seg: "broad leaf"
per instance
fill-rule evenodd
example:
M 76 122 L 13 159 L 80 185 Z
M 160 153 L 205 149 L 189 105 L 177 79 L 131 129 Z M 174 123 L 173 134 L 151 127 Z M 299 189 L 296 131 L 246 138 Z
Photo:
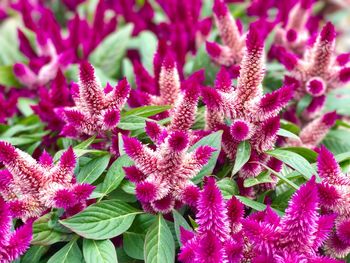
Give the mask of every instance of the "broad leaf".
M 147 232 L 145 240 L 144 249 L 144 253 L 145 263 L 173 263 L 175 260 L 175 245 L 172 234 L 161 214 L 159 214 L 157 219 Z
M 61 221 L 62 224 L 76 233 L 85 238 L 99 240 L 112 238 L 121 234 L 127 230 L 131 225 L 136 215 L 144 213 L 127 204 L 116 200 L 107 200 L 91 205 L 81 212 L 68 219 Z
M 171 106 L 164 105 L 166 106 L 155 106 L 151 105 L 149 106 L 144 106 L 132 109 L 122 113 L 122 119 L 123 121 L 123 117 L 132 116 L 136 116 L 143 117 L 145 118 L 150 117 L 165 111 L 172 108 L 171 107 Z
M 236 196 L 236 198 L 240 200 L 243 204 L 258 211 L 264 211 L 266 209 L 266 205 L 252 200 L 246 197 L 240 196 Z M 278 210 L 274 209 L 273 210 L 281 216 L 285 215 L 284 214 L 284 213 Z
M 271 183 L 275 181 L 275 180 L 272 179 L 270 175 L 270 172 L 266 171 L 264 171 L 259 174 L 259 175 L 255 177 L 251 177 L 244 180 L 244 187 L 251 187 L 259 184 L 266 183 Z
M 247 141 L 242 141 L 238 146 L 237 150 L 236 155 L 235 163 L 232 171 L 232 175 L 235 175 L 243 166 L 249 160 L 251 152 L 251 147 L 249 142 Z
M 113 244 L 110 240 L 96 240 L 84 239 L 83 244 L 83 252 L 84 258 L 86 263 L 116 263 L 118 262 L 117 258 L 116 249 Z
M 290 138 L 300 141 L 300 138 L 294 133 L 284 129 L 280 128 L 277 133 L 277 135 L 281 136 L 282 137 Z
M 224 198 L 226 199 L 230 199 L 233 195 L 237 195 L 239 192 L 239 190 L 236 182 L 233 180 L 229 178 L 224 178 L 218 181 L 217 180 L 217 185 L 221 191 Z
M 57 252 L 49 259 L 48 263 L 82 263 L 83 261 L 83 257 L 81 251 L 78 246 L 76 242 L 76 238 L 67 244 Z
M 128 232 L 123 233 L 123 247 L 126 254 L 131 257 L 136 259 L 143 260 L 144 258 L 144 250 L 145 234 L 136 233 L 127 231 Z
M 99 177 L 104 171 L 107 167 L 111 156 L 109 154 L 99 157 L 95 158 L 88 162 L 80 171 L 77 176 L 77 181 L 81 183 L 87 183 L 91 184 L 99 178 Z
M 185 219 L 180 213 L 175 210 L 172 211 L 172 212 L 174 219 L 176 237 L 180 245 L 181 245 L 180 230 L 180 226 L 188 230 L 192 230 L 192 229 Z

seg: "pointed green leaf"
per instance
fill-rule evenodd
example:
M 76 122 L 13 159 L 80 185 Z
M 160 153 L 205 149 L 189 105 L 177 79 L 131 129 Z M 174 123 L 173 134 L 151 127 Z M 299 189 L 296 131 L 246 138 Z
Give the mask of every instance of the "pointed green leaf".
M 251 151 L 251 147 L 249 142 L 247 141 L 243 141 L 238 145 L 235 162 L 232 172 L 232 176 L 236 174 L 250 158 Z
M 57 252 L 49 259 L 48 263 L 82 263 L 83 261 L 83 257 L 81 251 L 78 246 L 76 242 L 76 238 L 67 244 Z
M 83 244 L 83 252 L 84 258 L 86 263 L 116 263 L 118 262 L 117 258 L 116 249 L 113 244 L 110 240 L 96 240 L 84 239 Z
M 107 167 L 111 156 L 109 154 L 98 157 L 97 157 L 88 162 L 80 171 L 77 176 L 77 181 L 81 183 L 87 183 L 91 184 L 97 180 Z
M 180 245 L 181 245 L 180 232 L 180 226 L 188 230 L 192 230 L 192 229 L 185 219 L 178 211 L 174 210 L 172 212 L 173 214 L 175 227 L 175 231 L 177 239 Z

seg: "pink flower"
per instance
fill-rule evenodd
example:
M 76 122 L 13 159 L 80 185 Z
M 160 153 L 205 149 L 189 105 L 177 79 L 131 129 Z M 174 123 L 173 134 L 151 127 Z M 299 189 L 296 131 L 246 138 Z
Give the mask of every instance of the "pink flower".
M 313 45 L 304 52 L 303 58 L 298 58 L 296 55 L 281 48 L 279 52 L 278 58 L 282 64 L 284 64 L 290 73 L 288 77 L 294 80 L 296 86 L 295 99 L 298 100 L 307 94 L 312 95 L 312 100 L 302 115 L 306 119 L 313 119 L 318 116 L 325 104 L 327 94 L 331 91 L 342 86 L 350 80 L 350 70 L 348 66 L 349 59 L 342 54 L 339 60 L 335 54 L 335 48 L 336 32 L 334 27 L 329 21 L 322 29 Z
M 0 262 L 8 263 L 12 262 L 25 253 L 25 251 L 29 248 L 32 237 L 32 222 L 27 223 L 13 231 L 11 229 L 12 225 L 10 211 L 8 206 L 0 196 Z
M 256 175 L 261 172 L 261 167 L 255 162 L 267 162 L 267 157 L 263 152 L 273 148 L 277 137 L 277 132 L 279 128 L 279 119 L 278 115 L 281 110 L 288 102 L 292 96 L 293 90 L 291 86 L 286 86 L 271 93 L 263 95 L 263 91 L 261 85 L 264 75 L 263 50 L 263 40 L 256 27 L 251 27 L 246 40 L 246 49 L 241 64 L 240 74 L 237 87 L 233 87 L 231 78 L 228 72 L 225 68 L 221 68 L 217 76 L 215 83 L 215 89 L 204 87 L 202 91 L 203 100 L 206 105 L 206 128 L 209 130 L 224 130 L 223 139 L 223 148 L 228 157 L 233 160 L 235 158 L 237 147 L 241 141 L 248 140 L 252 147 L 252 152 L 251 159 L 241 172 L 242 177 L 247 177 Z M 255 163 L 250 166 L 250 162 Z M 225 124 L 229 121 L 230 125 Z
M 102 88 L 95 75 L 93 66 L 87 62 L 82 62 L 80 66 L 80 80 L 79 85 L 73 85 L 71 92 L 76 106 L 55 109 L 56 114 L 66 123 L 61 133 L 63 135 L 75 138 L 84 135 L 104 135 L 105 132 L 116 127 L 120 119 L 120 112 L 126 101 L 129 95 L 130 87 L 126 80 L 126 79 L 121 80 L 115 88 L 108 85 L 105 89 Z
M 84 206 L 86 200 L 94 189 L 92 185 L 75 183 L 74 170 L 76 163 L 76 158 L 71 147 L 63 153 L 58 163 L 55 166 L 51 156 L 45 152 L 41 156 L 39 162 L 35 160 L 29 155 L 6 142 L 0 142 L 0 160 L 8 170 L 2 170 L 0 176 L 0 194 L 9 205 L 13 217 L 20 218 L 25 221 L 29 218 L 35 218 L 40 216 L 48 209 L 54 207 L 70 208 L 76 205 L 83 204 Z
M 350 210 L 349 200 L 350 192 L 350 179 L 347 174 L 343 174 L 342 170 L 336 161 L 332 153 L 323 146 L 320 147 L 317 162 L 318 172 L 323 182 L 319 185 L 320 201 L 322 208 L 337 214 L 336 225 L 335 230 L 330 238 L 326 241 L 326 252 L 334 257 L 345 257 L 350 251 L 350 232 L 349 234 Z
M 284 262 L 333 262 L 332 259 L 325 258 L 321 256 L 318 250 L 327 238 L 332 230 L 335 215 L 320 215 L 318 209 L 319 201 L 317 185 L 315 182 L 315 176 L 310 181 L 300 187 L 292 197 L 287 208 L 284 216 L 280 219 L 274 211 L 268 208 L 265 212 L 259 212 L 255 215 L 252 215 L 243 221 L 243 230 L 253 248 L 253 254 L 259 259 L 262 255 L 269 262 L 275 263 Z M 265 261 L 256 261 L 260 263 Z
M 196 221 L 198 227 L 195 233 L 181 228 L 181 240 L 183 244 L 179 256 L 179 260 L 184 263 L 225 262 L 239 263 L 242 257 L 243 241 L 240 231 L 241 221 L 243 214 L 243 205 L 234 197 L 225 202 L 219 189 L 216 185 L 213 177 L 207 177 L 204 188 L 200 193 L 197 205 L 198 212 L 196 216 Z

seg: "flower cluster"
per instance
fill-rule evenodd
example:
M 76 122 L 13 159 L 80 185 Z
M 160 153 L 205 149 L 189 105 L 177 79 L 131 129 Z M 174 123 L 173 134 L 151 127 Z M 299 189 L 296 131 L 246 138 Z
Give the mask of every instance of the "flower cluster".
M 335 112 L 329 112 L 315 119 L 302 128 L 301 132 L 299 134 L 299 140 L 291 138 L 287 138 L 286 144 L 290 146 L 302 146 L 308 148 L 313 148 L 317 147 L 327 134 L 330 129 L 335 123 L 335 122 L 338 117 Z
M 237 148 L 240 142 L 248 139 L 252 147 L 252 151 L 250 161 L 251 164 L 246 165 L 241 172 L 242 177 L 248 177 L 257 175 L 261 171 L 260 166 L 255 162 L 264 162 L 268 158 L 263 152 L 273 148 L 277 137 L 277 132 L 279 128 L 279 113 L 284 106 L 288 103 L 293 94 L 293 88 L 290 86 L 286 86 L 275 91 L 264 95 L 261 85 L 264 74 L 263 40 L 255 27 L 251 27 L 246 42 L 246 48 L 241 65 L 240 75 L 238 79 L 237 87 L 233 87 L 231 77 L 223 67 L 218 74 L 215 83 L 215 89 L 204 87 L 202 91 L 203 99 L 206 105 L 206 125 L 209 130 L 224 130 L 223 141 L 223 148 L 230 160 L 235 158 Z
M 318 209 L 319 201 L 317 185 L 315 182 L 315 176 L 310 181 L 300 187 L 300 189 L 293 195 L 285 212 L 285 215 L 281 218 L 271 209 L 253 214 L 247 218 L 243 220 L 243 230 L 245 234 L 252 246 L 252 252 L 255 256 L 255 262 L 303 262 L 307 263 L 318 262 L 341 262 L 336 260 L 324 257 L 319 253 L 319 249 L 327 238 L 334 224 L 335 215 L 331 214 L 327 215 L 320 215 Z
M 206 41 L 206 48 L 209 55 L 217 64 L 225 66 L 231 66 L 240 63 L 243 55 L 243 50 L 245 46 L 245 37 L 242 32 L 243 28 L 239 20 L 236 21 L 231 14 L 227 6 L 223 0 L 215 0 L 214 3 L 213 9 L 215 20 L 223 45 L 213 42 Z
M 313 45 L 309 49 L 305 51 L 303 58 L 299 58 L 294 54 L 282 48 L 279 52 L 278 58 L 290 73 L 287 78 L 289 82 L 293 82 L 296 88 L 295 99 L 298 100 L 307 94 L 313 97 L 310 103 L 303 113 L 303 117 L 306 119 L 314 119 L 321 111 L 325 104 L 326 98 L 326 94 L 333 90 L 342 86 L 350 80 L 350 68 L 348 64 L 350 57 L 348 54 L 335 55 L 335 46 L 336 34 L 334 26 L 329 21 L 323 28 Z
M 193 263 L 206 262 L 210 263 L 223 262 L 239 262 L 242 257 L 243 243 L 243 239 L 241 235 L 241 230 L 242 226 L 241 222 L 244 214 L 244 207 L 242 203 L 234 197 L 225 202 L 221 194 L 219 188 L 216 186 L 214 177 L 208 177 L 204 187 L 199 196 L 197 204 L 197 209 L 196 222 L 198 226 L 195 233 L 180 227 L 182 245 L 179 260 L 184 263 Z
M 198 188 L 190 181 L 208 161 L 214 149 L 208 146 L 200 146 L 196 150 L 188 152 L 189 147 L 204 134 L 200 132 L 194 132 L 190 130 L 195 120 L 195 118 L 199 96 L 199 87 L 195 85 L 191 85 L 184 91 L 178 99 L 176 106 L 170 113 L 173 117 L 171 123 L 166 127 L 162 127 L 155 122 L 146 122 L 146 132 L 155 145 L 155 149 L 144 145 L 135 138 L 123 137 L 124 148 L 127 155 L 135 162 L 135 166 L 125 167 L 125 171 L 128 179 L 136 184 L 136 194 L 146 210 L 165 213 L 169 212 L 174 206 L 182 203 L 186 203 L 191 205 L 195 204 L 198 193 Z
M 29 247 L 32 237 L 32 224 L 33 223 L 29 222 L 13 231 L 11 229 L 12 221 L 11 223 L 12 218 L 9 212 L 8 206 L 4 200 L 0 197 L 0 262 L 5 263 L 9 263 L 15 260 L 25 252 Z
M 334 231 L 326 243 L 326 252 L 334 257 L 345 257 L 350 251 L 350 236 L 349 232 L 350 218 L 350 207 L 349 203 L 350 189 L 350 179 L 348 175 L 343 173 L 339 165 L 336 161 L 332 153 L 323 146 L 319 150 L 317 162 L 318 173 L 322 179 L 322 183 L 319 185 L 320 201 L 320 206 L 326 210 L 324 211 L 335 213 L 337 217 Z
M 86 204 L 86 200 L 90 195 L 94 187 L 88 184 L 80 184 L 75 181 L 74 174 L 74 170 L 76 163 L 76 158 L 71 147 L 63 153 L 58 163 L 55 165 L 51 156 L 44 151 L 38 162 L 29 155 L 6 142 L 0 141 L 0 160 L 7 169 L 0 171 L 0 194 L 9 205 L 9 209 L 12 217 L 20 218 L 24 221 L 41 216 L 49 208 L 55 207 L 67 209 L 67 213 L 70 214 L 77 212 L 84 208 Z
M 115 88 L 108 84 L 104 89 L 103 89 L 94 73 L 94 68 L 87 62 L 82 62 L 80 65 L 80 80 L 79 85 L 73 84 L 71 88 L 71 93 L 76 106 L 71 107 L 57 108 L 55 113 L 66 123 L 61 133 L 62 134 L 74 138 L 85 135 L 99 135 L 103 136 L 105 132 L 116 127 L 120 120 L 120 112 L 126 101 L 129 95 L 130 87 L 126 80 L 126 79 L 121 80 Z
M 275 36 L 274 46 L 272 48 L 272 54 L 275 49 L 279 49 L 275 46 L 282 46 L 288 50 L 293 52 L 298 55 L 302 55 L 304 53 L 306 45 L 310 37 L 310 32 L 307 27 L 307 22 L 309 21 L 313 4 L 313 0 L 300 0 L 290 11 L 286 25 L 283 27 L 277 28 Z

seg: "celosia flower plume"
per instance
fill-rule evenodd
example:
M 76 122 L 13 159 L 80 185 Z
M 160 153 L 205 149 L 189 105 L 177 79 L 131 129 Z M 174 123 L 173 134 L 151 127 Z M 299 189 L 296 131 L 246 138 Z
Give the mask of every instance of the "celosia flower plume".
M 214 3 L 213 9 L 215 21 L 222 41 L 222 45 L 214 42 L 206 42 L 206 48 L 209 55 L 217 64 L 225 66 L 231 66 L 237 64 L 239 64 L 243 56 L 243 50 L 245 46 L 245 36 L 242 31 L 243 29 L 241 24 L 239 20 L 236 21 L 231 14 L 227 6 L 223 0 L 215 0 Z
M 179 260 L 184 263 L 195 263 L 208 262 L 212 263 L 221 262 L 239 262 L 242 257 L 243 243 L 243 239 L 241 235 L 241 222 L 244 211 L 244 205 L 234 197 L 227 201 L 224 200 L 220 191 L 216 185 L 214 177 L 208 177 L 204 187 L 199 196 L 197 206 L 196 222 L 199 226 L 194 233 L 183 228 L 180 228 L 181 232 L 181 241 L 183 245 L 179 256 Z
M 12 224 L 12 218 L 9 211 L 9 208 L 5 201 L 0 197 L 0 262 L 5 263 L 9 263 L 15 261 L 19 257 L 24 254 L 27 249 L 29 248 L 32 237 L 32 224 L 33 223 L 29 222 L 22 226 L 14 230 L 15 231 L 11 230 Z
M 335 48 L 336 32 L 334 27 L 329 21 L 323 28 L 313 45 L 309 49 L 305 51 L 303 58 L 299 58 L 294 54 L 285 50 L 281 49 L 279 53 L 278 58 L 289 72 L 288 77 L 289 81 L 293 81 L 296 87 L 295 99 L 299 100 L 308 93 L 312 98 L 310 103 L 303 113 L 303 117 L 306 119 L 314 119 L 321 111 L 325 104 L 327 93 L 335 89 L 343 86 L 350 81 L 350 67 L 348 66 L 349 58 L 346 54 L 344 54 L 337 56 L 335 53 Z
M 348 174 L 344 174 L 330 151 L 323 146 L 320 147 L 317 162 L 318 173 L 322 179 L 322 182 L 319 187 L 320 201 L 321 206 L 326 210 L 337 214 L 335 229 L 326 243 L 326 252 L 334 257 L 345 257 L 350 251 L 350 234 L 349 230 L 350 220 L 350 204 L 349 200 L 350 194 L 350 179 Z
M 336 260 L 324 257 L 319 253 L 319 249 L 327 238 L 333 226 L 335 215 L 320 215 L 318 210 L 319 200 L 317 186 L 315 182 L 315 176 L 310 181 L 300 187 L 290 200 L 284 216 L 280 219 L 278 215 L 271 209 L 253 214 L 243 221 L 243 230 L 252 246 L 252 252 L 257 260 L 251 262 L 269 262 L 273 263 L 286 262 L 303 262 L 307 263 L 318 262 L 341 262 Z
M 104 135 L 105 132 L 116 127 L 120 120 L 120 112 L 126 101 L 129 95 L 130 87 L 125 78 L 123 79 L 114 88 L 108 84 L 104 90 L 96 77 L 93 66 L 87 62 L 82 62 L 80 65 L 80 81 L 78 85 L 72 85 L 71 92 L 76 106 L 56 109 L 56 114 L 66 123 L 61 133 L 63 135 L 75 138 L 84 135 Z
M 206 105 L 206 125 L 208 130 L 224 130 L 223 139 L 223 148 L 229 159 L 234 160 L 239 143 L 244 140 L 248 140 L 252 147 L 252 154 L 248 165 L 244 166 L 240 174 L 244 177 L 254 176 L 261 172 L 261 167 L 256 162 L 264 162 L 268 159 L 264 152 L 273 148 L 277 137 L 277 132 L 279 128 L 279 119 L 278 115 L 281 110 L 288 102 L 292 96 L 293 90 L 291 86 L 286 86 L 268 94 L 263 95 L 262 82 L 264 75 L 264 68 L 263 39 L 255 27 L 251 27 L 246 40 L 246 48 L 241 65 L 240 75 L 238 79 L 237 87 L 233 86 L 229 73 L 223 68 L 218 72 L 215 84 L 215 88 L 204 87 L 202 93 L 203 99 Z
M 45 152 L 41 155 L 39 163 L 28 154 L 14 147 L 10 144 L 6 142 L 0 141 L 0 160 L 4 165 L 6 170 L 0 170 L 0 195 L 8 202 L 11 215 L 16 218 L 20 218 L 24 221 L 30 218 L 35 218 L 40 216 L 48 209 L 55 207 L 67 209 L 69 215 L 69 209 L 75 210 L 84 208 L 86 204 L 86 200 L 90 195 L 94 187 L 88 184 L 82 184 L 76 183 L 74 176 L 74 169 L 76 165 L 76 158 L 71 147 L 63 153 L 58 163 L 54 164 L 51 156 Z

